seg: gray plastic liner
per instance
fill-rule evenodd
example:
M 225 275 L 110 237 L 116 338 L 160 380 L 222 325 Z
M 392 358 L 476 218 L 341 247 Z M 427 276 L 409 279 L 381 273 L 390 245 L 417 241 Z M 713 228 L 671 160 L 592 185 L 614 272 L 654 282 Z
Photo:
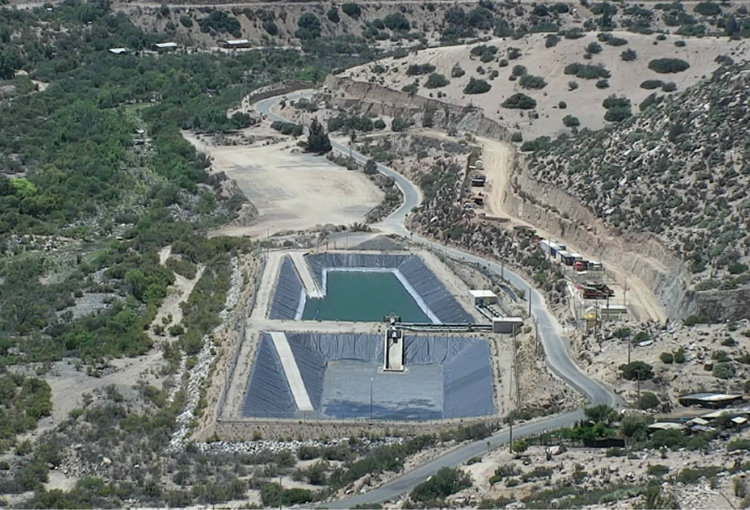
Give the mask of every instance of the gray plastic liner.
M 495 410 L 489 347 L 486 339 L 425 336 L 408 336 L 404 339 L 406 373 L 382 373 L 379 369 L 383 359 L 383 339 L 380 335 L 362 334 L 287 333 L 287 339 L 315 412 L 307 413 L 307 417 L 335 418 L 366 417 L 363 413 L 369 410 L 370 376 L 377 380 L 376 387 L 382 391 L 387 384 L 394 387 L 387 398 L 381 395 L 376 402 L 374 419 L 406 419 L 411 420 L 467 417 L 493 414 Z M 296 407 L 270 335 L 264 332 L 249 383 L 243 411 L 244 416 L 286 418 L 302 417 Z M 355 370 L 336 372 L 345 378 L 337 381 L 338 387 L 324 395 L 324 385 L 329 362 L 336 362 L 345 369 L 348 362 L 358 362 L 362 365 Z M 442 388 L 425 388 L 441 379 L 420 379 L 434 373 L 424 372 L 430 366 L 442 371 Z M 268 367 L 258 368 L 258 363 L 269 363 Z M 274 350 L 274 356 L 268 356 L 267 349 Z M 426 367 L 409 371 L 408 367 Z M 428 395 L 430 402 L 421 402 Z M 330 403 L 337 398 L 335 405 Z
M 291 258 L 287 254 L 282 262 L 269 314 L 269 319 L 280 320 L 295 320 L 302 302 L 304 293 L 303 285 Z
M 255 359 L 248 382 L 248 390 L 245 396 L 242 412 L 243 416 L 256 417 L 276 416 L 291 417 L 296 409 L 296 404 L 276 349 L 269 334 L 263 333 L 260 338 Z
M 431 271 L 420 257 L 415 255 L 344 253 L 324 253 L 307 255 L 306 260 L 317 283 L 322 286 L 324 270 L 334 268 L 372 268 L 391 269 L 400 271 L 415 291 L 424 301 L 429 309 L 441 323 L 475 323 L 474 317 L 465 310 L 448 290 L 436 275 Z

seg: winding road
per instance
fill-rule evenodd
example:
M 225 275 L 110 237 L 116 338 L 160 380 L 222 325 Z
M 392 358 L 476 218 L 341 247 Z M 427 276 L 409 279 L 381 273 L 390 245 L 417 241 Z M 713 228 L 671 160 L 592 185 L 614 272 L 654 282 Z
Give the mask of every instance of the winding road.
M 397 234 L 445 253 L 451 257 L 480 264 L 498 274 L 502 274 L 516 288 L 525 289 L 531 302 L 531 313 L 537 321 L 548 368 L 561 379 L 587 397 L 592 405 L 605 404 L 619 408 L 620 402 L 613 392 L 597 381 L 582 373 L 569 355 L 567 339 L 563 335 L 562 329 L 554 316 L 548 309 L 543 296 L 519 275 L 495 262 L 455 248 L 445 246 L 413 234 L 405 226 L 405 220 L 412 209 L 420 205 L 423 197 L 420 189 L 413 183 L 391 168 L 378 164 L 378 170 L 394 179 L 404 196 L 404 203 L 388 217 L 375 226 L 383 232 Z M 487 441 L 493 448 L 509 442 L 509 430 L 501 430 L 485 440 L 478 440 L 456 448 L 364 494 L 360 494 L 340 501 L 325 504 L 325 508 L 350 508 L 358 505 L 380 503 L 397 498 L 434 474 L 442 467 L 459 465 L 471 458 L 487 452 Z M 558 428 L 570 426 L 583 417 L 583 411 L 579 410 L 514 427 L 514 434 L 516 438 Z M 289 121 L 271 112 L 272 108 L 281 98 L 274 97 L 255 103 L 256 110 L 272 120 Z M 291 101 L 310 96 L 313 92 L 308 90 L 285 95 Z M 349 153 L 349 147 L 331 140 L 333 148 L 345 154 Z M 368 158 L 352 149 L 351 156 L 361 163 L 366 163 Z

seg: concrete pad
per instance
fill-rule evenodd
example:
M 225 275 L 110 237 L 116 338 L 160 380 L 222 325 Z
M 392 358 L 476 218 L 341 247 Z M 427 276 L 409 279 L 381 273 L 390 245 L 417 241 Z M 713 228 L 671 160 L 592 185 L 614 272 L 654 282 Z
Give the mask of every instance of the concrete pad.
M 286 337 L 286 334 L 282 332 L 271 332 L 270 334 L 282 364 L 287 380 L 292 392 L 298 410 L 303 411 L 313 411 L 314 409 L 303 381 L 298 367 Z
M 312 275 L 310 269 L 301 252 L 292 252 L 290 254 L 291 258 L 304 286 L 306 294 L 308 298 L 321 298 L 324 296 L 324 292 L 318 286 Z

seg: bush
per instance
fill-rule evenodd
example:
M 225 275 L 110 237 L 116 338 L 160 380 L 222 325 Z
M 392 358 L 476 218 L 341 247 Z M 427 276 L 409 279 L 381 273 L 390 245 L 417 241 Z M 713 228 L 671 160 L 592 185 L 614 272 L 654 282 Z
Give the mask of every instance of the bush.
M 630 49 L 623 51 L 621 54 L 621 60 L 626 62 L 635 61 L 637 58 L 637 53 L 634 49 Z
M 604 89 L 609 88 L 609 84 L 608 80 L 604 80 L 604 79 L 596 82 L 596 88 L 600 89 Z
M 461 77 L 465 75 L 465 71 L 457 64 L 452 68 L 451 73 L 451 77 L 453 78 L 457 78 Z
M 319 19 L 313 14 L 308 12 L 302 14 L 298 20 L 298 29 L 295 33 L 295 36 L 303 40 L 312 40 L 320 37 L 321 27 Z
M 269 35 L 274 36 L 278 35 L 279 32 L 278 27 L 273 21 L 268 21 L 263 23 L 263 25 L 262 25 L 264 29 Z
M 616 448 L 611 448 L 606 451 L 606 457 L 623 457 L 625 454 L 625 450 L 621 448 L 618 448 L 614 447 Z
M 521 147 L 521 151 L 525 152 L 548 151 L 551 146 L 551 141 L 550 137 L 546 136 L 542 136 L 530 141 L 524 142 Z
M 709 1 L 705 1 L 697 4 L 694 8 L 694 12 L 701 15 L 706 16 L 713 16 L 723 13 L 719 5 L 719 4 Z
M 611 77 L 610 73 L 602 64 L 596 65 L 576 63 L 568 64 L 564 69 L 564 73 L 567 75 L 574 75 L 581 79 L 606 79 Z
M 634 361 L 628 364 L 622 364 L 619 368 L 622 372 L 623 378 L 630 380 L 648 380 L 654 377 L 653 366 L 642 361 Z
M 736 374 L 736 370 L 733 364 L 729 363 L 718 363 L 713 367 L 712 375 L 717 378 L 726 380 L 734 378 Z
M 525 66 L 521 65 L 515 65 L 512 70 L 511 74 L 513 75 L 511 76 L 522 76 L 527 74 L 527 69 Z
M 569 81 L 568 84 L 569 91 L 573 91 L 577 89 L 578 89 L 579 86 L 577 82 L 573 81 Z
M 545 46 L 546 48 L 550 48 L 556 46 L 559 42 L 561 40 L 560 37 L 555 34 L 548 34 L 546 37 L 545 42 Z
M 674 354 L 674 359 L 675 363 L 681 364 L 685 362 L 685 357 L 684 350 L 681 346 Z
M 750 451 L 750 439 L 738 439 L 730 442 L 727 446 L 727 451 L 729 452 L 742 450 L 746 451 Z
M 508 98 L 503 102 L 501 106 L 505 108 L 512 109 L 532 109 L 536 107 L 536 101 L 532 98 L 522 93 L 516 93 Z
M 686 41 L 682 40 L 679 40 L 674 43 L 674 45 L 677 47 L 685 47 L 686 45 Z
M 429 480 L 417 485 L 411 493 L 411 499 L 424 503 L 445 498 L 464 489 L 471 487 L 472 484 L 470 475 L 457 468 L 443 467 L 434 475 Z
M 314 495 L 310 490 L 296 488 L 292 489 L 284 489 L 278 483 L 265 484 L 261 489 L 261 498 L 264 507 L 286 507 L 308 503 L 314 500 Z
M 321 452 L 320 448 L 312 446 L 302 446 L 298 449 L 297 456 L 300 460 L 310 460 L 318 458 L 320 456 Z
M 519 79 L 519 84 L 522 88 L 529 89 L 538 90 L 544 88 L 547 84 L 543 78 L 531 75 L 525 74 Z
M 625 437 L 630 438 L 643 438 L 646 436 L 647 428 L 653 421 L 653 417 L 632 414 L 628 414 L 620 419 L 620 430 Z
M 446 79 L 444 75 L 435 73 L 431 73 L 428 78 L 424 85 L 427 89 L 433 89 L 442 87 L 447 86 L 450 82 Z
M 361 14 L 361 10 L 360 6 L 356 3 L 344 3 L 341 7 L 342 12 L 351 17 L 357 19 Z
M 380 130 L 385 129 L 386 125 L 386 124 L 382 119 L 378 119 L 373 122 L 373 124 L 374 128 Z
M 567 107 L 567 103 L 564 101 L 560 101 L 558 104 L 558 108 L 561 109 L 566 109 Z
M 570 115 L 568 115 L 563 118 L 563 124 L 567 127 L 571 128 L 580 126 L 580 122 L 578 118 L 574 116 Z
M 661 80 L 644 80 L 640 85 L 640 87 L 647 90 L 651 90 L 656 89 L 662 87 L 663 83 Z
M 660 355 L 660 359 L 663 363 L 668 364 L 672 364 L 674 361 L 674 357 L 672 353 L 666 352 L 662 352 Z
M 392 131 L 396 132 L 400 132 L 406 130 L 411 125 L 409 121 L 404 119 L 400 117 L 397 117 L 393 119 L 391 126 Z
M 391 30 L 398 31 L 408 31 L 411 27 L 409 22 L 403 14 L 399 12 L 395 13 L 387 14 L 383 20 L 385 26 Z
M 648 68 L 658 73 L 664 74 L 681 72 L 686 70 L 690 67 L 689 63 L 681 59 L 673 58 L 662 58 L 658 59 L 655 59 L 649 62 Z
M 639 409 L 646 410 L 657 408 L 659 406 L 660 402 L 658 398 L 654 393 L 650 392 L 642 392 L 639 403 Z
M 672 92 L 678 89 L 676 83 L 672 82 L 667 82 L 662 85 L 662 91 L 665 92 Z
M 176 324 L 169 328 L 169 334 L 172 336 L 177 336 L 182 335 L 185 331 L 184 327 L 180 324 Z
M 476 79 L 472 77 L 463 92 L 466 94 L 480 94 L 488 92 L 491 88 L 491 86 L 486 80 Z
M 616 37 L 611 37 L 606 40 L 606 44 L 612 46 L 616 47 L 625 45 L 629 42 L 625 39 Z
M 420 65 L 416 64 L 412 64 L 407 68 L 406 75 L 409 76 L 417 76 L 432 73 L 436 70 L 435 66 L 431 64 L 426 64 Z
M 185 27 L 190 29 L 193 25 L 193 20 L 187 15 L 181 15 L 179 19 L 180 23 Z
M 669 467 L 664 465 L 651 465 L 647 467 L 647 473 L 652 476 L 661 477 L 669 472 Z
M 517 143 L 522 142 L 523 140 L 523 136 L 521 132 L 517 131 L 518 132 L 513 132 L 511 136 L 511 141 Z
M 585 51 L 590 54 L 597 54 L 601 52 L 602 51 L 602 47 L 599 43 L 595 42 L 591 42 L 585 47 Z
M 339 23 L 340 19 L 337 8 L 333 7 L 327 11 L 327 17 L 331 22 L 335 23 Z

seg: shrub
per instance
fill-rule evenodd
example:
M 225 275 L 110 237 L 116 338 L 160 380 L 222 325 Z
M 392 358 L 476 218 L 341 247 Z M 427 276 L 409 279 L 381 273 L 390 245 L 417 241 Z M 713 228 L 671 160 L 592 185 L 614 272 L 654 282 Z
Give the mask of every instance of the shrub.
M 736 374 L 736 370 L 733 364 L 729 363 L 718 363 L 713 367 L 712 375 L 717 378 L 726 380 L 734 378 Z
M 727 55 L 720 55 L 715 58 L 715 62 L 721 64 L 719 65 L 723 65 L 730 66 L 734 64 L 734 59 L 731 57 Z
M 184 327 L 180 324 L 176 324 L 169 328 L 169 334 L 172 336 L 177 336 L 182 335 L 185 331 Z
M 263 25 L 262 25 L 264 29 L 269 35 L 274 36 L 278 35 L 279 32 L 278 27 L 273 21 L 268 21 L 263 23 Z
M 319 19 L 313 14 L 308 12 L 302 14 L 298 20 L 298 28 L 294 35 L 303 40 L 312 40 L 320 37 L 321 27 Z M 220 12 L 219 10 L 214 12 Z
M 443 467 L 434 475 L 428 480 L 416 486 L 411 494 L 411 498 L 416 501 L 424 503 L 444 498 L 471 486 L 472 484 L 470 475 L 457 468 Z
M 596 82 L 596 88 L 600 89 L 604 89 L 609 88 L 609 84 L 608 80 L 603 79 Z
M 653 409 L 659 406 L 660 402 L 658 398 L 654 393 L 650 392 L 642 392 L 639 403 L 639 409 L 646 410 Z
M 606 44 L 612 46 L 616 47 L 625 45 L 629 42 L 625 39 L 616 37 L 611 37 L 606 40 Z
M 312 446 L 301 446 L 298 450 L 297 455 L 300 460 L 311 460 L 320 457 L 321 452 L 320 448 Z
M 419 88 L 419 84 L 416 80 L 413 82 L 403 87 L 402 86 L 402 91 L 408 93 L 412 95 L 416 94 Z
M 518 486 L 520 482 L 517 478 L 510 478 L 506 480 L 506 486 L 510 488 Z
M 511 76 L 522 76 L 526 74 L 527 74 L 527 69 L 525 66 L 521 65 L 515 65 L 512 70 L 511 74 L 513 75 Z
M 730 442 L 727 446 L 727 452 L 737 451 L 741 450 L 750 451 L 750 439 L 738 439 Z
M 642 361 L 634 361 L 628 364 L 622 364 L 619 368 L 622 372 L 623 378 L 630 380 L 648 380 L 654 377 L 653 366 Z
M 659 477 L 663 476 L 669 472 L 669 468 L 668 466 L 656 464 L 657 465 L 651 465 L 647 467 L 647 473 L 652 476 Z
M 491 88 L 491 85 L 487 81 L 479 79 L 471 78 L 470 81 L 464 89 L 464 94 L 480 94 L 488 92 Z
M 623 51 L 621 54 L 621 60 L 626 62 L 635 61 L 637 58 L 637 53 L 634 49 L 630 49 Z
M 566 109 L 567 107 L 567 103 L 564 101 L 560 101 L 558 104 L 558 108 L 561 109 Z
M 538 90 L 544 88 L 547 84 L 543 78 L 531 75 L 525 74 L 519 79 L 519 84 L 522 88 L 529 89 Z
M 261 489 L 261 498 L 264 507 L 287 507 L 311 502 L 315 499 L 314 495 L 310 490 L 296 488 L 290 489 L 286 489 L 275 483 L 264 485 Z
M 625 454 L 625 450 L 621 448 L 618 448 L 614 447 L 616 448 L 611 448 L 606 451 L 606 457 L 623 457 Z
M 508 49 L 508 59 L 510 60 L 514 60 L 519 58 L 522 56 L 522 52 L 519 48 L 511 47 L 509 48 Z
M 517 143 L 522 142 L 523 140 L 523 136 L 521 132 L 517 131 L 518 132 L 513 132 L 511 136 L 511 141 Z
M 357 3 L 353 3 L 349 2 L 351 3 L 346 3 L 342 4 L 341 9 L 345 14 L 353 18 L 357 19 L 361 14 L 361 8 Z
M 405 130 L 410 126 L 410 122 L 400 117 L 397 117 L 393 119 L 391 126 L 392 131 L 396 132 L 400 132 Z
M 378 119 L 373 122 L 373 124 L 374 128 L 380 130 L 385 129 L 386 125 L 386 124 L 382 119 Z
M 599 43 L 595 42 L 591 42 L 585 47 L 585 51 L 590 54 L 597 54 L 601 52 L 602 51 L 602 47 Z
M 514 109 L 532 109 L 536 107 L 536 101 L 532 98 L 522 93 L 516 93 L 508 98 L 503 102 L 501 106 L 505 108 Z
M 723 13 L 719 5 L 719 4 L 709 1 L 705 1 L 697 4 L 694 8 L 694 12 L 701 15 L 706 16 L 713 16 Z
M 645 437 L 648 425 L 653 424 L 653 418 L 649 416 L 645 416 L 632 414 L 628 414 L 620 419 L 620 430 L 625 437 L 630 438 L 640 438 Z
M 681 346 L 674 354 L 674 359 L 675 363 L 681 364 L 685 362 L 685 357 L 684 350 Z
M 610 72 L 602 65 L 596 65 L 576 63 L 572 63 L 565 67 L 564 72 L 567 75 L 574 75 L 581 79 L 606 79 L 611 77 Z
M 452 68 L 451 73 L 451 77 L 453 78 L 457 78 L 461 77 L 465 75 L 465 71 L 457 64 Z
M 672 364 L 674 361 L 674 357 L 672 353 L 666 352 L 662 352 L 660 356 L 660 359 L 663 363 L 668 364 Z
M 431 73 L 428 78 L 424 85 L 427 89 L 433 89 L 442 87 L 447 86 L 450 82 L 446 79 L 444 75 L 435 73 Z
M 677 47 L 685 47 L 686 45 L 686 41 L 682 40 L 677 40 L 679 41 L 675 41 L 674 45 Z
M 423 75 L 427 74 L 432 73 L 436 70 L 435 66 L 431 64 L 425 64 L 421 65 L 413 64 L 408 67 L 406 74 L 408 76 L 414 76 Z
M 672 92 L 678 89 L 676 83 L 672 82 L 667 82 L 662 85 L 662 91 L 665 92 Z
M 332 7 L 332 8 L 328 10 L 326 15 L 327 15 L 328 20 L 334 23 L 339 23 L 340 19 L 340 17 L 338 13 L 338 9 L 336 7 Z
M 664 74 L 681 72 L 686 70 L 690 67 L 689 63 L 681 59 L 673 58 L 662 58 L 658 59 L 655 59 L 649 62 L 648 68 L 658 73 Z
M 577 127 L 580 125 L 580 121 L 577 117 L 570 115 L 568 115 L 564 117 L 562 121 L 565 126 L 570 128 Z
M 546 37 L 545 42 L 545 46 L 546 48 L 550 48 L 556 46 L 559 42 L 561 40 L 560 37 L 555 34 L 548 34 Z
M 546 151 L 550 149 L 551 145 L 551 141 L 550 137 L 546 136 L 542 136 L 533 140 L 525 142 L 523 144 L 520 151 L 527 152 Z
M 398 31 L 408 31 L 411 27 L 409 22 L 403 14 L 399 12 L 395 13 L 387 14 L 383 20 L 385 26 L 391 30 Z
M 661 80 L 644 80 L 640 85 L 640 87 L 647 90 L 651 90 L 659 88 L 664 84 Z
M 185 27 L 190 29 L 193 25 L 193 20 L 187 15 L 181 15 L 179 19 L 180 23 Z
M 569 91 L 572 91 L 578 89 L 579 86 L 577 82 L 573 81 L 569 81 L 571 82 L 568 82 Z

